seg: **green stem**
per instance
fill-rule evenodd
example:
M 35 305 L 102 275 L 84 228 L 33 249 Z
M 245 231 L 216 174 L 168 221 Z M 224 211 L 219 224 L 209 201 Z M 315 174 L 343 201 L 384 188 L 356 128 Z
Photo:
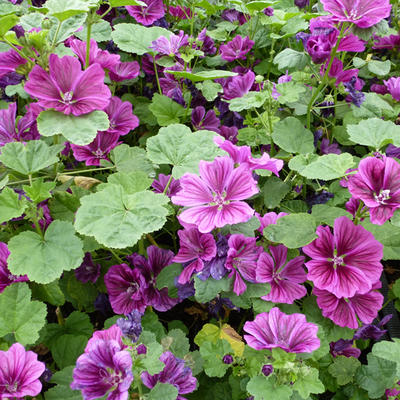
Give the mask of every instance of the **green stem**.
M 294 173 L 294 170 L 290 170 L 288 174 L 284 180 L 284 182 L 287 182 L 291 177 Z
M 171 183 L 173 178 L 172 173 L 164 189 L 163 194 L 166 194 L 169 187 Z
M 92 23 L 91 14 L 89 14 L 87 20 L 87 28 L 86 47 L 86 55 L 85 68 L 83 69 L 87 69 L 89 67 L 90 51 L 90 43 L 91 33 Z
M 155 56 L 153 53 L 153 62 L 154 68 L 157 84 L 158 89 L 160 94 L 162 95 L 162 91 L 160 86 L 158 73 L 157 68 L 157 66 L 155 60 Z
M 31 63 L 32 63 L 32 60 L 28 57 L 26 56 L 15 46 L 4 37 L 2 37 L 1 40 L 2 40 L 6 43 L 12 48 L 22 57 L 27 60 Z
M 112 6 L 110 5 L 108 9 L 98 18 L 101 19 L 105 16 L 112 10 Z
M 114 166 L 110 166 L 112 167 L 105 167 L 88 169 L 78 170 L 63 172 L 62 175 L 74 175 L 87 172 L 94 172 L 104 170 L 113 169 L 117 168 Z
M 155 240 L 152 236 L 153 235 L 147 234 L 146 233 L 146 237 L 150 242 L 151 244 L 156 246 L 159 247 L 159 246 Z
M 354 225 L 358 225 L 359 221 L 360 221 L 362 212 L 361 212 L 364 205 L 364 204 L 360 199 L 360 203 L 356 212 L 355 218 L 354 221 Z
M 59 21 L 59 23 L 57 29 L 55 33 L 51 47 L 53 50 L 56 47 L 57 39 L 62 23 L 62 21 Z
M 65 323 L 65 321 L 63 316 L 62 311 L 60 307 L 57 307 L 55 311 L 57 318 L 57 320 L 59 325 L 64 325 Z
M 112 254 L 114 257 L 119 263 L 119 264 L 123 264 L 124 262 L 113 249 L 109 248 L 108 249 Z

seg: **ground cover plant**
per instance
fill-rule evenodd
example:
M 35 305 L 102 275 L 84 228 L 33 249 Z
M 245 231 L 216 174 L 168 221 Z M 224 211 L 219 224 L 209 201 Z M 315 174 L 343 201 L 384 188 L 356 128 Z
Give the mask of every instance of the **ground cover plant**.
M 219 400 L 395 399 L 400 397 L 400 335 L 397 331 L 400 307 L 400 121 L 399 6 L 397 0 L 250 0 L 67 0 L 0 0 L 0 399 L 74 400 L 83 399 L 194 400 L 208 398 Z

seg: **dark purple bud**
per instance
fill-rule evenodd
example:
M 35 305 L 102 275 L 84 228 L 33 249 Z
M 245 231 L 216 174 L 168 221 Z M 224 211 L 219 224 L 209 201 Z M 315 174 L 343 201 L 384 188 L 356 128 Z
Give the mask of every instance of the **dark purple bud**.
M 132 340 L 132 342 L 136 342 L 141 334 L 142 330 L 141 322 L 142 314 L 136 310 L 135 310 L 127 315 L 127 319 L 119 318 L 116 323 L 121 330 L 124 336 Z
M 40 381 L 41 380 L 44 382 L 49 382 L 52 377 L 53 374 L 51 370 L 46 366 L 44 371 L 40 377 Z
M 304 8 L 308 5 L 309 1 L 310 0 L 295 0 L 294 3 L 295 5 L 301 9 Z
M 147 352 L 147 347 L 143 344 L 139 344 L 141 345 L 137 346 L 136 350 L 138 355 L 142 354 L 146 354 Z
M 272 7 L 268 7 L 264 9 L 263 12 L 266 16 L 273 16 L 274 12 L 274 9 Z
M 226 364 L 231 364 L 233 361 L 233 357 L 229 354 L 225 355 L 223 358 L 223 362 Z
M 267 364 L 262 367 L 262 373 L 267 377 L 272 373 L 274 369 L 272 365 L 268 364 Z

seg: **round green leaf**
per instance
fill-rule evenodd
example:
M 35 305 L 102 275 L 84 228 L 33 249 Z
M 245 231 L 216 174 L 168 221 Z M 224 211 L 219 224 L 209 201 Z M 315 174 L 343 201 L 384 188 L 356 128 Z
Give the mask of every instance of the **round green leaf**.
M 25 210 L 27 206 L 27 201 L 23 198 L 19 199 L 19 195 L 11 189 L 6 187 L 0 192 L 0 223 L 6 222 L 13 218 L 16 218 L 21 216 Z
M 209 70 L 192 73 L 185 71 L 178 71 L 166 70 L 166 72 L 175 76 L 175 77 L 187 79 L 191 80 L 193 82 L 199 82 L 207 80 L 211 80 L 236 76 L 238 75 L 237 73 L 223 70 Z

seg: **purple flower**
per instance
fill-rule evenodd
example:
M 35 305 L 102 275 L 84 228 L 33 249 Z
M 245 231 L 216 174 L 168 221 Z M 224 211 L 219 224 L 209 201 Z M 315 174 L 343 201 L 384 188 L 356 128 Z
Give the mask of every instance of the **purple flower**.
M 245 292 L 247 288 L 243 278 L 250 282 L 254 283 L 257 282 L 256 277 L 256 270 L 257 260 L 259 256 L 263 251 L 262 247 L 256 245 L 256 238 L 250 237 L 246 237 L 242 234 L 235 234 L 230 236 L 228 242 L 229 248 L 225 267 L 232 272 L 230 272 L 229 277 L 235 276 L 233 290 L 238 296 Z
M 386 81 L 384 81 L 384 83 L 387 89 L 392 96 L 396 101 L 400 101 L 400 77 L 392 77 Z
M 234 9 L 225 9 L 222 14 L 221 18 L 230 22 L 234 22 L 238 21 L 240 26 L 247 22 L 250 18 L 250 16 L 238 11 Z
M 0 77 L 0 88 L 4 88 L 3 89 L 9 85 L 16 85 L 20 83 L 24 78 L 24 76 L 15 72 L 9 72 L 4 75 Z
M 223 150 L 227 152 L 235 163 L 236 164 L 240 164 L 241 166 L 245 166 L 251 171 L 257 169 L 262 169 L 269 170 L 279 177 L 279 171 L 283 168 L 284 162 L 280 160 L 272 158 L 265 152 L 260 158 L 253 158 L 251 152 L 251 148 L 248 146 L 236 146 L 227 140 L 222 140 L 222 138 L 218 136 L 214 137 L 214 142 Z
M 306 200 L 307 204 L 311 207 L 314 205 L 319 204 L 323 204 L 327 203 L 330 199 L 334 198 L 334 194 L 329 192 L 325 190 L 321 190 L 323 191 L 315 193 L 307 196 Z
M 132 109 L 132 105 L 129 101 L 124 101 L 124 102 L 114 95 L 107 106 L 104 110 L 107 114 L 110 122 L 110 126 L 106 132 L 109 134 L 114 134 L 123 135 L 127 134 L 139 126 L 139 120 L 137 116 L 133 114 Z
M 7 351 L 0 351 L 0 399 L 9 399 L 24 398 L 28 396 L 32 397 L 38 395 L 41 391 L 42 385 L 39 379 L 45 369 L 45 363 L 37 361 L 37 354 L 31 351 L 26 351 L 22 345 L 18 343 L 14 343 Z
M 78 280 L 84 283 L 90 282 L 95 283 L 100 275 L 101 265 L 99 264 L 94 264 L 92 259 L 91 252 L 86 252 L 82 263 L 75 271 L 75 275 Z
M 109 295 L 111 306 L 116 314 L 128 314 L 134 310 L 137 310 L 142 313 L 145 311 L 147 304 L 147 300 L 144 295 L 144 291 L 148 286 L 144 277 L 138 268 L 132 269 L 126 264 L 112 265 L 104 277 L 104 281 Z
M 381 225 L 393 216 L 394 211 L 400 207 L 400 165 L 392 158 L 384 156 L 383 159 L 372 157 L 368 157 L 362 160 L 359 165 L 357 174 L 350 176 L 348 183 L 348 189 L 354 198 L 362 200 L 369 209 L 370 213 L 370 219 L 373 224 Z
M 260 226 L 258 230 L 262 235 L 265 228 L 266 227 L 272 224 L 276 224 L 278 219 L 283 218 L 281 217 L 285 216 L 289 214 L 282 212 L 278 214 L 274 212 L 270 212 L 261 217 L 261 215 L 257 213 L 255 214 L 257 218 L 258 218 L 260 222 Z
M 102 330 L 95 331 L 92 336 L 89 340 L 84 351 L 87 353 L 92 350 L 95 346 L 96 342 L 100 340 L 105 341 L 113 341 L 117 342 L 122 350 L 128 347 L 122 343 L 122 332 L 118 325 L 113 324 L 110 328 Z
M 208 313 L 218 319 L 223 318 L 221 319 L 225 318 L 226 312 L 227 310 L 231 310 L 240 311 L 240 308 L 237 307 L 233 305 L 232 301 L 228 298 L 224 298 L 222 297 L 218 294 L 215 299 L 211 300 L 208 304 Z
M 200 161 L 199 166 L 200 176 L 191 173 L 187 173 L 180 179 L 181 189 L 176 196 L 172 196 L 172 203 L 188 207 L 178 216 L 184 223 L 197 225 L 200 232 L 204 233 L 208 233 L 216 227 L 222 227 L 228 224 L 234 224 L 248 221 L 254 213 L 254 210 L 246 203 L 242 201 L 258 193 L 258 189 L 250 171 L 244 165 L 234 169 L 234 161 L 228 157 L 218 157 L 212 162 Z
M 0 293 L 4 291 L 4 289 L 14 283 L 21 282 L 25 282 L 29 281 L 27 275 L 20 276 L 16 276 L 11 273 L 8 268 L 7 260 L 10 253 L 6 244 L 0 241 Z
M 346 90 L 349 94 L 350 101 L 356 106 L 359 107 L 361 106 L 365 99 L 365 94 L 360 91 L 357 91 L 355 86 L 357 81 L 357 78 L 353 76 L 348 83 L 344 83 Z
M 220 122 L 215 113 L 213 109 L 205 112 L 205 107 L 199 106 L 194 108 L 192 112 L 191 120 L 193 127 L 197 130 L 210 130 L 219 133 L 219 128 Z
M 285 75 L 280 76 L 278 79 L 278 84 L 286 83 L 292 81 L 292 76 L 288 74 L 288 70 L 287 69 Z
M 320 150 L 322 154 L 341 154 L 341 150 L 339 148 L 337 143 L 330 143 L 330 140 L 326 138 L 323 138 L 320 145 Z
M 77 359 L 76 366 L 73 371 L 73 381 L 70 386 L 72 390 L 81 390 L 85 400 L 97 399 L 106 395 L 106 400 L 128 400 L 128 391 L 133 380 L 132 370 L 132 359 L 129 352 L 122 349 L 119 343 L 114 340 L 96 340 L 88 351 L 83 354 Z
M 194 280 L 188 283 L 184 284 L 179 284 L 178 280 L 178 276 L 174 278 L 174 283 L 176 287 L 178 290 L 178 297 L 180 301 L 182 301 L 187 298 L 194 296 L 195 292 L 194 284 Z
M 130 15 L 139 23 L 145 26 L 148 26 L 152 24 L 157 20 L 164 16 L 165 14 L 163 2 L 162 0 L 144 0 L 142 1 L 148 5 L 146 6 L 127 6 L 125 7 Z
M 391 144 L 389 144 L 385 152 L 388 157 L 396 158 L 400 159 L 400 147 L 397 147 Z
M 233 357 L 229 354 L 225 355 L 224 355 L 223 359 L 223 363 L 226 364 L 232 364 L 233 362 Z
M 96 298 L 94 302 L 95 311 L 96 310 L 102 313 L 106 317 L 113 313 L 113 311 L 109 300 L 109 296 L 105 293 L 99 293 Z
M 221 58 L 227 61 L 233 61 L 239 59 L 245 60 L 247 53 L 251 50 L 255 43 L 254 41 L 250 40 L 248 36 L 244 38 L 238 34 L 234 39 L 226 44 L 220 46 Z
M 351 197 L 349 201 L 345 204 L 346 211 L 348 211 L 353 217 L 354 218 L 355 217 L 360 205 L 360 200 Z M 362 213 L 367 210 L 367 207 L 363 206 L 361 209 L 361 211 Z M 363 218 L 361 218 L 361 221 L 365 219 Z
M 352 298 L 356 293 L 365 293 L 371 290 L 372 286 L 380 277 L 383 268 L 380 262 L 383 255 L 383 245 L 374 239 L 373 235 L 361 226 L 355 224 L 345 216 L 336 219 L 334 223 L 334 234 L 329 227 L 318 226 L 317 231 L 318 238 L 303 248 L 303 252 L 313 259 L 306 263 L 308 270 L 308 279 L 314 283 L 315 288 L 329 292 L 338 297 Z
M 326 61 L 330 58 L 330 54 L 332 49 L 336 42 L 336 36 L 333 32 L 329 34 L 320 34 L 312 35 L 307 38 L 306 49 L 310 55 L 314 63 L 320 64 Z
M 181 189 L 180 183 L 178 179 L 171 178 L 171 175 L 158 174 L 158 179 L 154 180 L 151 186 L 153 186 L 152 187 L 156 193 L 164 193 L 165 188 L 169 181 L 171 179 L 170 183 L 167 190 L 166 195 L 169 197 L 175 196 Z
M 71 144 L 71 147 L 73 151 L 74 158 L 78 161 L 85 161 L 86 166 L 100 166 L 100 161 L 103 159 L 108 160 L 108 153 L 120 143 L 118 142 L 120 135 L 115 133 L 99 132 L 93 142 L 88 145 L 82 146 Z
M 181 285 L 189 282 L 193 273 L 202 271 L 204 267 L 204 261 L 209 261 L 215 257 L 217 248 L 213 235 L 208 233 L 206 234 L 199 232 L 197 228 L 191 228 L 178 231 L 178 235 L 180 239 L 180 248 L 178 254 L 173 258 L 173 262 L 188 263 L 180 275 L 178 281 Z
M 242 329 L 250 335 L 244 335 L 244 338 L 249 346 L 257 350 L 266 349 L 280 348 L 289 353 L 308 353 L 312 352 L 320 347 L 320 341 L 317 336 L 318 326 L 312 323 L 307 323 L 305 315 L 296 313 L 287 315 L 282 312 L 276 306 L 268 312 L 258 314 L 253 322 L 247 321 Z
M 342 355 L 349 358 L 349 357 L 353 357 L 357 358 L 361 355 L 361 350 L 357 348 L 353 347 L 353 340 L 349 340 L 339 339 L 338 341 L 334 342 L 330 342 L 330 352 L 334 358 L 335 357 Z
M 370 323 L 377 317 L 378 313 L 382 306 L 383 302 L 383 295 L 376 290 L 372 290 L 366 293 L 357 293 L 353 296 L 339 298 L 335 295 L 325 290 L 314 288 L 313 292 L 317 297 L 317 302 L 322 311 L 323 316 L 332 320 L 337 325 L 344 327 L 348 327 L 352 329 L 357 329 L 359 325 L 357 318 L 364 323 Z M 371 289 L 378 289 L 381 285 L 374 284 Z
M 374 37 L 375 41 L 373 46 L 371 47 L 374 49 L 387 49 L 392 50 L 390 49 L 400 48 L 400 35 L 390 35 L 388 36 L 382 37 L 376 36 Z
M 262 372 L 264 376 L 269 377 L 267 376 L 271 375 L 274 370 L 273 366 L 270 364 L 266 364 L 264 365 L 263 366 L 261 372 Z
M 156 310 L 164 312 L 172 308 L 178 303 L 178 299 L 169 297 L 167 288 L 157 289 L 156 282 L 157 277 L 163 269 L 172 263 L 174 255 L 172 251 L 159 248 L 159 247 L 152 245 L 147 248 L 148 259 L 147 260 L 142 256 L 135 253 L 130 256 L 126 257 L 131 264 L 135 267 L 135 270 L 139 270 L 146 283 L 145 287 L 141 288 L 143 293 L 143 297 L 147 305 L 153 306 Z
M 234 144 L 236 144 L 238 141 L 237 137 L 238 133 L 238 128 L 234 126 L 229 127 L 224 125 L 220 127 L 220 131 L 219 134 L 227 140 Z
M 120 62 L 112 67 L 110 70 L 109 76 L 111 80 L 117 82 L 121 82 L 125 80 L 132 79 L 136 78 L 140 72 L 140 67 L 138 61 L 134 61 L 130 62 Z
M 310 0 L 295 0 L 294 2 L 296 6 L 300 8 L 300 9 L 304 8 L 308 5 L 309 1 Z
M 235 76 L 231 78 L 226 78 L 229 80 L 224 87 L 224 94 L 223 98 L 226 100 L 230 100 L 234 98 L 241 97 L 248 93 L 253 85 L 255 80 L 255 75 L 253 71 L 249 70 L 248 72 L 242 75 Z
M 274 9 L 272 7 L 268 7 L 264 9 L 263 12 L 266 16 L 273 16 L 274 14 Z
M 179 49 L 184 46 L 186 46 L 189 44 L 188 39 L 188 35 L 181 30 L 178 35 L 172 34 L 169 39 L 163 36 L 160 37 L 156 40 L 152 42 L 150 48 L 162 55 L 167 55 L 172 57 L 176 56 L 180 57 Z
M 336 79 L 335 85 L 338 86 L 342 82 L 349 82 L 353 76 L 357 78 L 358 74 L 358 69 L 354 69 L 344 70 L 343 67 L 343 63 L 339 59 L 335 58 L 332 63 L 331 69 L 330 69 L 329 73 L 329 77 L 333 78 L 337 78 Z M 325 73 L 325 68 L 326 67 L 322 66 L 321 71 L 321 73 Z M 359 89 L 359 87 L 356 88 Z
M 389 0 L 320 0 L 324 7 L 324 10 L 332 14 L 338 21 L 345 22 L 352 22 L 360 28 L 368 28 L 376 24 L 390 15 L 391 7 Z
M 142 331 L 142 327 L 141 322 L 142 314 L 135 310 L 127 315 L 127 319 L 123 318 L 117 319 L 116 323 L 122 332 L 123 336 L 129 338 L 133 343 L 137 342 Z
M 204 52 L 205 55 L 213 55 L 215 54 L 217 50 L 214 43 L 213 39 L 206 35 L 207 31 L 205 27 L 199 34 L 196 40 L 202 43 L 199 49 Z
M 97 64 L 92 65 L 84 71 L 82 71 L 79 61 L 75 58 L 71 56 L 65 56 L 61 58 L 52 53 L 49 58 L 49 73 L 45 71 L 42 67 L 36 65 L 29 74 L 29 78 L 24 88 L 27 93 L 39 100 L 38 104 L 47 109 L 52 108 L 65 114 L 72 114 L 76 116 L 88 113 L 95 110 L 102 110 L 108 105 L 111 95 L 109 88 L 104 83 L 104 70 Z
M 305 259 L 302 255 L 291 259 L 286 265 L 287 255 L 287 248 L 283 245 L 269 247 L 271 255 L 265 252 L 261 254 L 257 262 L 256 275 L 257 282 L 265 282 L 270 283 L 271 289 L 269 293 L 261 298 L 274 303 L 284 303 L 293 304 L 294 301 L 303 297 L 307 294 L 306 288 L 302 285 L 307 279 L 307 275 L 303 267 Z
M 389 92 L 386 86 L 385 85 L 377 84 L 372 84 L 370 87 L 370 91 L 373 92 L 384 95 L 384 94 L 389 93 Z
M 380 340 L 386 333 L 388 331 L 382 328 L 388 323 L 392 317 L 392 314 L 387 314 L 377 325 L 371 324 L 367 324 L 362 326 L 358 329 L 354 335 L 354 339 L 357 340 L 361 339 L 363 340 L 372 339 L 376 341 Z
M 169 351 L 162 353 L 159 359 L 165 364 L 164 369 L 159 373 L 151 376 L 148 372 L 144 372 L 141 374 L 141 378 L 144 385 L 149 388 L 153 388 L 158 382 L 173 384 L 178 390 L 178 394 L 177 400 L 186 400 L 186 398 L 180 395 L 193 392 L 196 389 L 197 379 L 193 377 L 191 369 L 185 366 L 184 360 L 177 358 Z
M 11 72 L 15 72 L 15 71 L 19 66 L 27 63 L 27 60 L 19 55 L 14 49 L 10 49 L 9 51 L 3 52 L 0 53 L 0 78 L 6 75 Z
M 144 344 L 140 344 L 140 345 L 136 347 L 137 354 L 139 355 L 143 354 L 147 354 L 147 348 Z
M 190 19 L 192 18 L 192 14 L 191 9 L 187 7 L 175 6 L 169 6 L 169 14 L 174 17 L 180 19 Z

